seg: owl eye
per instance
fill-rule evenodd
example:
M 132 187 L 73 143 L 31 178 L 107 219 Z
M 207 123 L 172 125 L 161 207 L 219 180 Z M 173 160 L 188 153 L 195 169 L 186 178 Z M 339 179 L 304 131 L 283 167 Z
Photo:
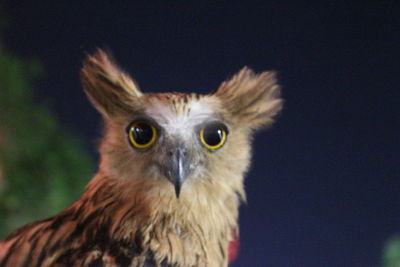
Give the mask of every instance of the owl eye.
M 157 132 L 154 126 L 145 121 L 134 121 L 128 128 L 128 134 L 129 140 L 131 144 L 134 148 L 141 149 L 145 149 L 151 147 L 155 142 L 157 138 Z
M 212 123 L 205 126 L 200 132 L 200 139 L 203 145 L 207 148 L 213 150 L 217 149 L 221 147 L 225 144 L 228 132 L 227 128 L 224 124 L 217 122 L 216 123 Z

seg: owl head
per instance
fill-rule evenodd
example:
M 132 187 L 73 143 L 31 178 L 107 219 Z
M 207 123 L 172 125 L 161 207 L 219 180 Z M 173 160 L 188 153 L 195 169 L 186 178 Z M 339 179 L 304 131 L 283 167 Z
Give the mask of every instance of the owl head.
M 135 186 L 146 192 L 175 198 L 192 198 L 198 196 L 202 191 L 215 192 L 215 197 L 222 192 L 237 193 L 243 196 L 243 177 L 250 163 L 250 144 L 254 131 L 262 127 L 271 125 L 282 106 L 279 87 L 276 82 L 276 75 L 272 72 L 264 72 L 257 74 L 245 67 L 227 81 L 223 82 L 216 91 L 205 95 L 193 93 L 143 93 L 133 79 L 119 68 L 104 51 L 100 50 L 86 58 L 81 74 L 81 78 L 85 93 L 104 119 L 105 131 L 100 147 L 101 158 L 100 171 L 109 176 L 117 177 L 126 183 L 126 187 Z

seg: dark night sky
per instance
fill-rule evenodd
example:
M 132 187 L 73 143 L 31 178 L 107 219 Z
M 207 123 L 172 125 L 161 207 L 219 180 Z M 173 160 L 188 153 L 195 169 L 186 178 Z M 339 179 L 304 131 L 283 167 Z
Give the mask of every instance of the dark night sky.
M 324 4 L 267 4 L 260 2 L 211 5 L 189 4 L 185 1 L 168 1 L 145 5 L 114 3 L 109 1 L 85 3 L 53 1 L 14 1 L 5 1 L 4 9 L 9 17 L 9 26 L 4 36 L 7 47 L 22 58 L 38 57 L 44 66 L 45 74 L 36 84 L 37 101 L 49 101 L 58 118 L 86 141 L 88 150 L 94 154 L 95 146 L 93 140 L 99 136 L 100 117 L 86 100 L 80 86 L 78 74 L 84 55 L 98 46 L 109 47 L 119 63 L 135 77 L 144 91 L 193 91 L 205 93 L 216 89 L 219 83 L 246 65 L 258 71 L 273 69 L 278 71 L 285 101 L 285 108 L 277 123 L 272 129 L 259 133 L 255 141 L 254 162 L 246 181 L 249 203 L 241 207 L 241 254 L 234 266 L 336 266 L 377 266 L 380 261 L 382 247 L 386 239 L 400 230 L 400 178 L 399 141 L 400 73 L 400 4 L 396 1 L 367 1 L 356 3 L 331 1 Z

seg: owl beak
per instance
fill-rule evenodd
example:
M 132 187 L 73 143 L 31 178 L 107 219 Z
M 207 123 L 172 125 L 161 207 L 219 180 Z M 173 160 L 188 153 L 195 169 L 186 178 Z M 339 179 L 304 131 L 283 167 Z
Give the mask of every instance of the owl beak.
M 171 156 L 170 161 L 170 167 L 167 171 L 167 176 L 170 182 L 174 185 L 176 197 L 179 198 L 182 185 L 185 180 L 186 179 L 188 166 L 186 158 L 186 150 L 182 148 L 178 148 L 174 149 L 169 152 L 169 156 Z

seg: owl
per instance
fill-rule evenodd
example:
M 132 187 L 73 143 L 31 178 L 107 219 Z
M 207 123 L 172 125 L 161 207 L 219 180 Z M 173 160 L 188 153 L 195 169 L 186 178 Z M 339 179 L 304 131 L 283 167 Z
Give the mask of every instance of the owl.
M 274 72 L 255 73 L 246 66 L 231 78 L 221 84 L 215 92 L 204 95 L 193 93 L 143 93 L 134 80 L 117 66 L 106 52 L 98 50 L 84 61 L 81 78 L 84 90 L 90 101 L 103 117 L 104 131 L 99 147 L 100 159 L 98 170 L 87 186 L 81 198 L 56 216 L 29 224 L 11 233 L 0 245 L 0 267 L 37 266 L 228 266 L 228 246 L 238 233 L 238 209 L 240 202 L 246 199 L 243 182 L 251 160 L 251 143 L 254 132 L 263 127 L 271 125 L 282 107 L 282 101 Z

